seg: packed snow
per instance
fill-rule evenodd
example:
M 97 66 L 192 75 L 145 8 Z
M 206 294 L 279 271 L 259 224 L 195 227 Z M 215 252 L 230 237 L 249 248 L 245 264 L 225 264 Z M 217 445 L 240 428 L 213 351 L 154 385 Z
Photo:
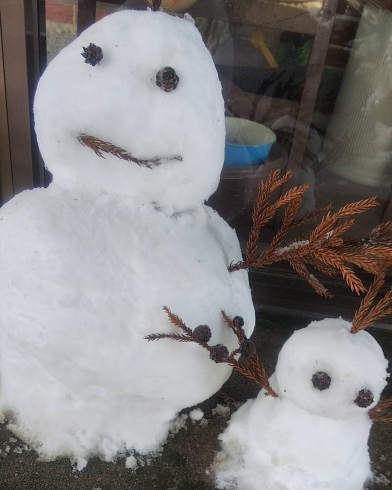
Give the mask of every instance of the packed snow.
M 153 11 L 124 11 L 108 16 L 88 29 L 53 60 L 39 82 L 35 102 L 36 133 L 45 164 L 54 177 L 49 188 L 22 192 L 0 210 L 0 412 L 11 431 L 38 452 L 43 460 L 67 455 L 81 470 L 93 454 L 109 460 L 134 449 L 143 455 L 157 449 L 165 441 L 173 419 L 180 410 L 198 404 L 216 392 L 230 375 L 231 367 L 212 363 L 207 352 L 194 343 L 181 344 L 170 340 L 149 343 L 143 338 L 150 333 L 179 333 L 162 308 L 167 306 L 191 328 L 207 323 L 212 331 L 212 342 L 236 348 L 236 339 L 221 317 L 221 309 L 231 316 L 242 315 L 248 336 L 254 328 L 254 313 L 246 271 L 229 274 L 227 264 L 242 259 L 236 233 L 212 210 L 203 204 L 218 184 L 224 156 L 224 108 L 219 81 L 212 59 L 192 21 Z M 159 160 L 160 165 L 147 168 L 105 152 L 103 158 L 77 140 L 83 133 L 120 148 L 137 159 Z M 165 91 L 156 83 L 157 73 L 166 67 L 174 68 L 179 84 L 173 91 Z M 102 49 L 103 59 L 94 65 L 86 63 L 82 54 L 91 43 Z
M 204 413 L 200 408 L 192 410 L 189 414 L 189 416 L 192 421 L 199 421 L 204 417 Z
M 255 400 L 250 400 L 233 415 L 228 427 L 221 436 L 222 449 L 215 461 L 214 468 L 219 489 L 232 490 L 362 490 L 364 483 L 371 475 L 370 462 L 367 443 L 371 424 L 368 411 L 376 405 L 386 384 L 387 372 L 387 362 L 379 345 L 367 331 L 361 331 L 355 334 L 350 333 L 351 324 L 341 319 L 326 319 L 321 321 L 313 322 L 307 327 L 294 333 L 282 348 L 278 358 L 276 370 L 270 381 L 279 398 L 267 397 L 263 389 Z

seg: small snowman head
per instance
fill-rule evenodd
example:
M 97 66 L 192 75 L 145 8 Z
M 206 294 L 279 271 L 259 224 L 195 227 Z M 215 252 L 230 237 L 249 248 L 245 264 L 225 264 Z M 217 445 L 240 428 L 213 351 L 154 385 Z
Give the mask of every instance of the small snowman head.
M 344 419 L 358 416 L 376 405 L 385 386 L 387 362 L 379 345 L 367 331 L 361 331 L 355 334 L 351 333 L 352 324 L 342 319 L 326 319 L 321 321 L 314 321 L 306 328 L 296 331 L 284 345 L 279 355 L 276 370 L 279 397 L 288 399 L 295 404 L 315 415 L 336 419 Z
M 192 21 L 172 16 L 160 11 L 137 11 L 125 10 L 108 16 L 87 29 L 49 64 L 39 83 L 34 106 L 36 131 L 43 159 L 55 182 L 63 186 L 74 186 L 122 196 L 136 196 L 141 202 L 152 202 L 171 211 L 181 211 L 201 203 L 211 195 L 217 187 L 224 157 L 224 108 L 220 83 L 211 57 Z

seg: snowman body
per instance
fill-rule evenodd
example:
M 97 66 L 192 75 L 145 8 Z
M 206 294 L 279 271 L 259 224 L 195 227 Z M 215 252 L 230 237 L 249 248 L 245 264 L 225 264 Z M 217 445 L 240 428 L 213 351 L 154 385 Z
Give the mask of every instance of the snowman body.
M 2 208 L 0 224 L 0 410 L 10 423 L 8 427 L 47 459 L 63 456 L 86 458 L 95 453 L 108 460 L 120 452 L 133 449 L 145 453 L 155 450 L 165 440 L 171 421 L 179 410 L 202 401 L 217 391 L 230 374 L 228 366 L 216 366 L 196 344 L 178 344 L 172 341 L 148 342 L 143 337 L 154 332 L 178 333 L 162 308 L 167 305 L 192 328 L 196 327 L 195 320 L 210 325 L 214 342 L 235 346 L 236 340 L 221 318 L 221 310 L 244 317 L 247 334 L 253 329 L 254 315 L 246 272 L 229 274 L 227 264 L 242 257 L 235 233 L 215 212 L 202 204 L 218 183 L 223 156 L 224 128 L 223 108 L 219 84 L 211 59 L 192 23 L 160 12 L 123 12 L 114 14 L 94 25 L 62 52 L 47 69 L 39 84 L 35 104 L 36 131 L 45 163 L 54 176 L 49 188 L 20 193 Z M 160 165 L 147 169 L 109 154 L 102 158 L 78 142 L 79 134 L 88 134 L 124 148 L 138 159 L 160 159 Z M 178 92 L 164 93 L 155 83 L 156 71 L 173 64 L 179 76 Z M 91 42 L 103 48 L 103 61 L 95 67 L 84 63 L 80 51 Z M 146 60 L 146 50 L 153 54 Z M 179 154 L 182 160 L 170 158 Z
M 279 398 L 267 397 L 263 389 L 255 400 L 250 400 L 233 416 L 228 428 L 220 437 L 222 441 L 222 451 L 215 464 L 218 488 L 249 490 L 340 490 L 362 490 L 365 481 L 371 477 L 370 461 L 367 444 L 371 423 L 367 411 L 375 405 L 385 384 L 387 363 L 378 344 L 367 332 L 350 333 L 350 324 L 342 320 L 328 320 L 313 322 L 306 328 L 296 332 L 285 344 L 279 356 L 276 372 L 271 378 L 271 383 Z M 320 385 L 316 380 L 325 379 L 321 375 L 327 374 L 328 382 Z

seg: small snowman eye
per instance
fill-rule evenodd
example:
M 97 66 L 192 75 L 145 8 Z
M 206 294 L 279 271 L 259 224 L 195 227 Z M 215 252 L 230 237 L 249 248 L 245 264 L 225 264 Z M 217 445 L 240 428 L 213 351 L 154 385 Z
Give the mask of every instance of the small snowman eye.
M 85 63 L 87 63 L 93 66 L 98 65 L 96 64 L 100 63 L 103 58 L 103 52 L 101 47 L 97 46 L 93 43 L 90 43 L 88 47 L 83 47 L 83 51 L 81 54 L 85 59 Z
M 358 407 L 362 408 L 366 408 L 372 404 L 374 400 L 374 396 L 372 392 L 371 391 L 366 389 L 361 389 L 363 390 L 360 390 L 357 397 L 354 401 L 354 402 Z
M 329 388 L 331 383 L 331 378 L 327 373 L 319 371 L 315 373 L 312 377 L 312 383 L 315 388 L 321 391 L 323 391 Z
M 170 92 L 176 89 L 179 82 L 179 78 L 174 69 L 170 67 L 165 67 L 157 72 L 156 77 L 156 85 L 166 92 Z

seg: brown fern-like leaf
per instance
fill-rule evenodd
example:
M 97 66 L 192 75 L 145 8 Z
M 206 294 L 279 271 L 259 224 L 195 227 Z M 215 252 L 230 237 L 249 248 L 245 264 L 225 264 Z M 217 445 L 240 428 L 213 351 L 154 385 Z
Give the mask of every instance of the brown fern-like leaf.
M 230 319 L 222 309 L 221 313 L 223 318 L 225 322 L 228 326 L 233 331 L 237 338 L 239 344 L 240 346 L 245 339 L 246 341 L 246 336 L 244 331 L 242 327 L 237 324 L 234 323 L 232 319 Z M 238 354 L 234 351 L 234 355 Z
M 365 329 L 376 321 L 392 313 L 392 290 L 386 293 L 382 299 L 374 306 L 372 306 L 385 281 L 385 272 L 376 276 L 375 277 L 373 283 L 370 287 L 366 295 L 362 301 L 353 318 L 351 332 L 355 334 L 360 331 Z
M 377 422 L 392 422 L 392 416 L 379 415 L 381 411 L 382 412 L 392 407 L 392 397 L 389 398 L 379 403 L 376 406 L 369 410 L 369 416 L 372 421 Z
M 366 289 L 363 284 L 362 282 L 350 268 L 346 266 L 342 265 L 339 269 L 343 278 L 346 282 L 352 291 L 356 293 L 357 294 L 359 294 L 366 291 Z
M 298 194 L 298 197 L 289 202 L 286 209 L 283 220 L 282 225 L 279 231 L 275 235 L 270 245 L 270 249 L 274 249 L 280 246 L 286 238 L 294 220 L 297 215 L 301 205 L 302 201 L 303 194 Z
M 106 142 L 98 138 L 82 133 L 78 138 L 79 142 L 84 146 L 89 148 L 93 150 L 96 155 L 102 158 L 105 158 L 103 153 L 109 153 L 115 156 L 120 159 L 135 163 L 139 166 L 144 166 L 150 169 L 154 166 L 158 166 L 162 163 L 162 159 L 157 157 L 152 159 L 147 160 L 141 159 L 136 158 L 127 152 L 123 149 L 108 142 Z M 164 160 L 173 160 L 182 161 L 182 156 L 173 156 Z
M 180 342 L 194 342 L 194 339 L 188 336 L 189 335 L 173 334 L 163 334 L 158 333 L 154 334 L 150 334 L 143 338 L 149 341 L 155 341 L 163 339 L 169 339 L 174 340 Z
M 305 213 L 300 216 L 295 218 L 292 223 L 293 228 L 294 227 L 298 227 L 308 223 L 308 222 L 312 221 L 331 210 L 332 206 L 333 205 L 329 205 L 322 208 Z
M 355 202 L 350 203 L 344 206 L 337 211 L 336 214 L 339 218 L 349 217 L 355 214 L 360 214 L 370 209 L 379 205 L 376 197 L 372 197 L 366 199 Z
M 263 365 L 255 353 L 241 362 L 237 361 L 236 356 L 241 354 L 241 346 L 248 340 L 242 327 L 238 320 L 229 318 L 223 310 L 221 315 L 228 326 L 236 335 L 240 348 L 233 351 L 229 355 L 225 360 L 222 359 L 218 361 L 214 358 L 215 362 L 225 363 L 231 366 L 245 376 L 251 378 L 260 386 L 265 389 L 267 394 L 276 397 L 277 395 L 271 387 L 269 383 L 268 376 Z M 185 325 L 181 318 L 171 312 L 169 308 L 165 306 L 164 310 L 172 323 L 184 331 L 186 335 L 176 334 L 163 334 L 157 333 L 146 336 L 145 339 L 149 341 L 155 341 L 163 339 L 169 339 L 180 342 L 193 342 L 210 352 L 210 358 L 216 346 L 211 346 L 204 342 L 196 340 L 193 335 L 193 331 Z
M 168 316 L 171 323 L 181 329 L 188 335 L 192 337 L 193 333 L 193 331 L 188 327 L 184 323 L 181 318 L 171 312 L 171 311 L 168 307 L 164 306 L 163 309 Z
M 315 291 L 322 296 L 328 298 L 332 298 L 333 296 L 323 285 L 315 276 L 310 273 L 304 264 L 299 261 L 295 260 L 291 260 L 290 263 L 291 267 L 300 275 L 305 278 Z
M 258 196 L 254 206 L 252 217 L 252 227 L 250 231 L 247 243 L 247 252 L 246 250 L 247 261 L 251 260 L 255 257 L 260 236 L 260 228 L 269 221 L 276 212 L 270 209 L 268 212 L 269 203 L 275 190 L 280 187 L 292 177 L 292 173 L 290 171 L 284 174 L 283 177 L 280 177 L 280 171 L 275 171 L 270 173 L 266 181 L 260 183 L 258 191 Z
M 362 213 L 377 205 L 378 205 L 376 198 L 372 197 L 367 199 L 348 204 L 339 209 L 337 212 L 331 214 L 330 212 L 323 218 L 321 222 L 310 235 L 309 240 L 312 242 L 316 242 L 323 239 L 326 235 L 332 231 L 340 219 L 348 217 L 353 215 Z
M 233 359 L 228 362 L 235 370 L 244 376 L 252 380 L 259 386 L 265 390 L 268 395 L 276 398 L 278 395 L 277 394 L 270 385 L 268 376 L 264 367 L 257 355 L 251 357 L 251 359 L 247 359 L 242 362 Z

